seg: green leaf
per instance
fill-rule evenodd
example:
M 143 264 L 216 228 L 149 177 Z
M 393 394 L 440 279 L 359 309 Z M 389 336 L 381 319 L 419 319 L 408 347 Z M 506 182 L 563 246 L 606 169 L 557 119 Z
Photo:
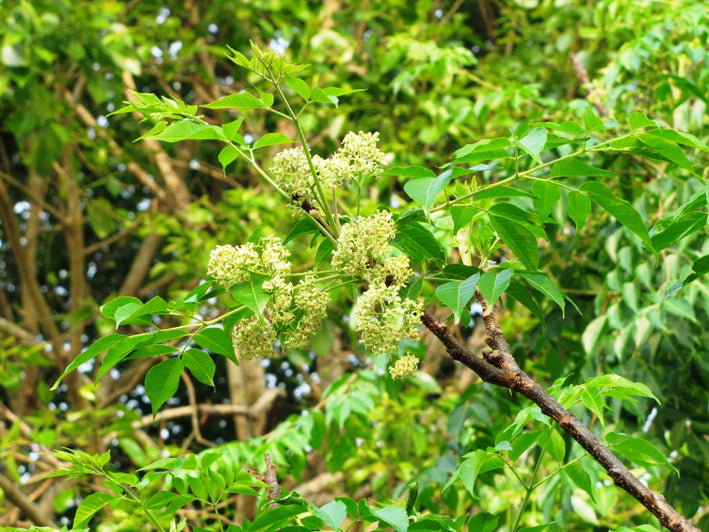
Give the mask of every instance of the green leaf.
M 208 350 L 213 353 L 219 354 L 231 359 L 235 358 L 232 341 L 224 329 L 217 327 L 210 327 L 201 330 L 198 334 L 194 336 L 193 340 L 201 347 Z
M 402 226 L 397 227 L 395 238 L 392 240 L 392 244 L 409 256 L 412 262 L 422 262 L 428 259 L 443 261 L 444 258 L 442 249 L 433 234 L 425 227 L 421 223 L 413 222 Z
M 335 248 L 334 243 L 325 237 L 319 245 L 314 258 L 314 265 L 317 266 L 323 263 L 329 263 L 331 255 Z
M 626 201 L 615 196 L 605 184 L 598 182 L 587 182 L 582 185 L 581 190 L 588 193 L 590 198 L 619 222 L 633 233 L 640 237 L 647 247 L 652 251 L 654 250 L 648 231 L 639 213 Z
M 513 278 L 507 290 L 507 296 L 520 303 L 532 313 L 539 321 L 542 328 L 542 334 L 544 334 L 546 325 L 544 312 L 530 292 L 528 285 L 522 283 L 518 280 Z
M 215 371 L 215 364 L 209 354 L 201 350 L 191 348 L 186 350 L 182 357 L 184 364 L 195 378 L 205 384 L 214 387 L 213 379 Z
M 144 324 L 151 325 L 152 321 L 145 316 L 168 314 L 167 304 L 160 296 L 155 296 L 146 303 L 131 301 L 117 308 L 114 313 L 114 318 L 116 321 L 116 326 L 131 324 Z
M 658 233 L 652 235 L 651 240 L 655 251 L 660 251 L 666 248 L 674 242 L 692 234 L 704 228 L 707 223 L 707 212 L 688 212 L 681 215 L 665 229 Z
M 585 224 L 591 211 L 591 201 L 586 194 L 571 190 L 567 196 L 567 210 L 569 217 L 573 220 L 577 230 L 581 229 Z
M 634 396 L 646 397 L 655 400 L 659 405 L 660 401 L 647 385 L 638 382 L 634 382 L 621 376 L 614 374 L 604 374 L 587 379 L 585 386 L 589 388 L 597 388 L 601 390 L 602 395 L 619 398 L 625 400 L 633 400 Z
M 484 512 L 480 512 L 471 518 L 468 524 L 468 532 L 493 532 L 498 530 L 498 524 L 499 520 L 498 517 L 490 513 Z
M 213 109 L 229 109 L 233 108 L 242 109 L 263 108 L 267 108 L 267 106 L 263 101 L 248 93 L 247 92 L 229 95 L 209 104 L 202 105 L 202 107 Z
M 340 526 L 344 521 L 347 515 L 347 507 L 343 502 L 334 500 L 319 508 L 311 503 L 310 508 L 314 514 L 322 520 L 325 525 L 330 527 L 334 530 L 339 530 Z
M 602 426 L 605 427 L 605 420 L 603 410 L 607 407 L 597 390 L 590 390 L 584 387 L 580 392 L 579 396 L 582 402 L 599 420 Z
M 310 97 L 311 93 L 311 90 L 307 83 L 301 79 L 294 77 L 286 75 L 285 80 L 286 85 L 296 92 L 302 98 L 307 101 Z
M 524 272 L 520 272 L 519 275 L 523 278 L 534 288 L 556 303 L 562 311 L 562 316 L 565 308 L 565 302 L 563 294 L 556 284 L 543 272 L 534 273 Z
M 481 274 L 477 273 L 468 278 L 464 281 L 454 281 L 446 283 L 437 287 L 435 293 L 442 303 L 453 310 L 455 317 L 456 323 L 459 323 L 462 312 L 467 309 L 468 304 L 475 293 L 475 289 Z
M 519 140 L 519 146 L 539 164 L 543 164 L 539 154 L 543 149 L 547 139 L 547 132 L 545 128 L 538 127 L 531 130 L 526 136 Z
M 470 454 L 465 455 L 467 459 L 462 462 L 459 469 L 459 475 L 465 488 L 475 500 L 478 498 L 475 489 L 475 484 L 478 476 L 486 472 L 504 468 L 505 464 L 504 460 L 496 453 L 479 449 Z
M 428 215 L 428 213 L 440 194 L 448 184 L 452 177 L 452 172 L 448 170 L 435 178 L 426 178 L 409 181 L 404 185 L 404 189 L 411 198 L 424 208 L 424 212 Z
M 227 146 L 222 149 L 218 155 L 218 160 L 222 166 L 224 175 L 226 175 L 226 167 L 234 161 L 240 157 L 239 152 L 232 146 Z
M 629 123 L 631 130 L 635 131 L 635 130 L 647 127 L 656 128 L 657 124 L 648 118 L 644 113 L 633 111 L 629 118 Z
M 60 376 L 55 382 L 51 388 L 51 390 L 55 390 L 66 376 L 69 373 L 90 360 L 127 338 L 125 335 L 114 333 L 99 339 L 88 348 L 80 354 L 71 362 Z
M 709 272 L 709 255 L 706 255 L 697 259 L 693 262 L 692 267 L 693 272 L 685 278 L 684 283 L 685 285 L 695 280 Z
M 640 466 L 658 466 L 671 465 L 663 454 L 645 438 L 628 437 L 624 434 L 612 433 L 608 433 L 606 438 L 612 450 L 617 451 L 628 459 Z
M 686 170 L 693 171 L 692 164 L 683 152 L 674 141 L 659 137 L 651 132 L 647 132 L 637 137 L 642 143 L 654 149 L 658 155 Z
M 524 197 L 533 198 L 534 196 L 529 192 L 505 185 L 501 185 L 499 186 L 490 186 L 481 188 L 476 191 L 475 190 L 474 201 L 480 201 L 490 199 L 517 197 Z
M 153 139 L 171 143 L 187 140 L 224 140 L 225 138 L 223 131 L 219 126 L 194 122 L 186 119 L 172 123 L 160 132 L 152 136 Z
M 284 246 L 290 241 L 302 235 L 311 234 L 320 234 L 320 228 L 316 222 L 310 217 L 302 217 L 295 225 L 283 241 Z
M 532 125 L 543 127 L 555 131 L 560 131 L 567 134 L 571 135 L 582 136 L 584 132 L 583 128 L 579 124 L 570 121 L 566 121 L 560 124 L 552 122 L 539 122 Z
M 282 505 L 272 509 L 269 508 L 259 513 L 259 514 L 248 529 L 251 532 L 255 532 L 261 530 L 271 530 L 275 531 L 280 529 L 279 525 L 283 524 L 294 516 L 308 511 L 308 507 L 300 504 L 294 504 L 292 505 Z
M 149 370 L 145 378 L 145 387 L 146 393 L 151 403 L 153 418 L 161 406 L 174 395 L 178 388 L 180 377 L 184 367 L 182 360 L 178 358 L 171 358 L 161 362 Z
M 541 220 L 545 220 L 552 211 L 554 207 L 561 197 L 561 189 L 559 185 L 553 182 L 547 181 L 535 181 L 532 191 L 535 196 L 533 201 L 534 207 Z
M 400 177 L 421 178 L 436 177 L 436 174 L 431 170 L 427 168 L 419 166 L 410 166 L 404 167 L 396 166 L 387 169 L 380 174 L 383 175 L 391 175 Z
M 372 514 L 379 519 L 381 528 L 382 523 L 393 528 L 398 532 L 407 532 L 408 526 L 408 516 L 404 508 L 392 505 L 388 505 L 380 509 L 372 509 Z
M 471 222 L 473 218 L 479 211 L 475 206 L 469 204 L 465 205 L 456 204 L 451 206 L 449 211 L 453 222 L 453 232 L 456 233 Z
M 79 529 L 85 527 L 96 513 L 108 503 L 116 497 L 110 494 L 102 492 L 94 492 L 84 498 L 77 509 L 74 518 L 73 529 Z
M 231 141 L 235 141 L 240 144 L 245 145 L 245 143 L 242 136 L 237 133 L 243 123 L 245 117 L 239 117 L 238 119 L 231 122 L 226 123 L 222 125 L 222 129 L 225 136 L 226 140 Z
M 490 270 L 482 274 L 478 283 L 478 286 L 482 294 L 490 305 L 494 304 L 497 300 L 508 287 L 515 270 L 511 268 L 505 268 L 503 269 L 496 269 Z
M 271 296 L 262 289 L 263 282 L 269 278 L 268 276 L 258 275 L 252 275 L 250 281 L 234 286 L 230 291 L 234 298 L 258 315 L 262 315 L 264 309 L 270 297 Z
M 254 149 L 276 145 L 295 142 L 291 138 L 286 135 L 279 133 L 267 133 L 257 141 L 256 141 L 254 145 Z
M 551 179 L 562 177 L 580 176 L 585 177 L 608 177 L 616 175 L 615 173 L 595 167 L 575 159 L 564 159 L 554 164 L 550 172 L 549 177 Z
M 562 473 L 568 478 L 572 485 L 579 488 L 584 491 L 590 496 L 592 501 L 596 502 L 596 493 L 597 489 L 589 474 L 578 461 L 567 463 L 563 468 Z
M 589 323 L 582 335 L 582 342 L 584 349 L 588 355 L 593 355 L 598 344 L 607 318 L 607 314 L 603 314 L 597 317 Z
M 584 124 L 586 132 L 590 133 L 598 131 L 605 131 L 606 128 L 602 120 L 595 115 L 589 105 L 586 109 L 584 116 Z
M 526 226 L 512 220 L 489 213 L 489 218 L 493 228 L 502 240 L 505 245 L 511 250 L 528 270 L 537 270 L 538 266 L 539 256 L 536 237 Z
M 495 138 L 493 139 L 484 139 L 473 144 L 469 144 L 455 151 L 452 156 L 455 164 L 475 163 L 486 160 L 511 158 L 511 156 L 507 148 L 511 147 L 512 143 L 506 138 Z

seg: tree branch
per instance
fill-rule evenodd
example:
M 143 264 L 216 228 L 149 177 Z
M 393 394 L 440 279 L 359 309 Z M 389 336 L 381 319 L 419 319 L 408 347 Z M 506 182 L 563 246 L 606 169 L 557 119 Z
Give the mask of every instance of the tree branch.
M 0 474 L 0 488 L 9 501 L 22 511 L 33 523 L 41 526 L 56 527 L 56 524 L 43 513 L 18 487 L 15 483 L 1 473 Z
M 520 393 L 538 405 L 544 414 L 551 418 L 601 464 L 615 484 L 627 492 L 655 515 L 667 529 L 677 532 L 699 532 L 665 500 L 663 496 L 653 491 L 639 481 L 604 444 L 572 414 L 544 389 L 520 369 L 515 360 L 494 313 L 480 292 L 476 290 L 476 298 L 483 308 L 483 320 L 487 334 L 487 342 L 490 348 L 483 351 L 483 357 L 476 356 L 459 340 L 454 336 L 448 326 L 438 320 L 426 310 L 421 318 L 424 325 L 443 343 L 451 357 L 465 365 L 479 375 L 482 380 Z

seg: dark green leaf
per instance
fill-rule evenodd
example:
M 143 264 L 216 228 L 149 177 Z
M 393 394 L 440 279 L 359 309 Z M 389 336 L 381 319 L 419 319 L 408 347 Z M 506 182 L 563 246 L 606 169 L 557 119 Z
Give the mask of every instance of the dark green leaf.
M 263 282 L 269 277 L 261 275 L 252 275 L 250 280 L 235 286 L 231 288 L 230 292 L 235 299 L 244 305 L 257 315 L 261 315 L 270 297 L 271 296 L 262 289 Z
M 565 308 L 565 302 L 563 294 L 556 284 L 543 272 L 531 273 L 525 272 L 521 272 L 518 274 L 534 288 L 556 303 L 562 309 L 562 315 Z
M 474 201 L 480 201 L 490 199 L 517 197 L 525 197 L 532 198 L 534 195 L 529 192 L 505 185 L 497 186 L 484 187 L 475 191 Z
M 490 214 L 489 215 L 490 220 L 493 227 L 503 242 L 519 259 L 526 268 L 533 271 L 538 269 L 539 256 L 536 238 L 527 226 L 509 219 Z
M 655 251 L 661 251 L 676 241 L 695 233 L 705 227 L 707 223 L 707 212 L 688 212 L 680 216 L 666 228 L 659 233 L 652 235 L 651 240 Z
M 198 334 L 194 336 L 193 340 L 201 347 L 208 350 L 213 353 L 219 354 L 230 358 L 234 357 L 233 345 L 229 336 L 224 329 L 217 327 L 210 327 L 201 330 Z
M 472 220 L 475 214 L 479 212 L 475 206 L 469 204 L 465 205 L 456 204 L 451 206 L 449 211 L 453 221 L 453 232 L 455 233 L 463 227 L 469 224 Z
M 283 244 L 286 244 L 290 241 L 302 235 L 311 234 L 316 234 L 320 233 L 320 228 L 316 222 L 312 218 L 308 217 L 304 217 L 299 220 L 283 241 Z
M 393 245 L 409 256 L 412 262 L 422 262 L 428 259 L 443 261 L 443 252 L 433 234 L 425 227 L 421 224 L 416 222 L 412 222 L 397 228 L 396 235 L 392 242 Z
M 709 272 L 709 254 L 695 260 L 692 266 L 693 272 L 683 280 L 685 285 L 693 281 Z
M 84 528 L 95 514 L 116 497 L 110 494 L 102 492 L 94 492 L 85 497 L 80 504 L 76 511 L 74 518 L 73 529 L 79 529 Z
M 554 207 L 561 197 L 561 189 L 559 185 L 550 181 L 535 181 L 532 191 L 535 196 L 533 202 L 535 209 L 541 220 L 545 220 L 552 211 Z

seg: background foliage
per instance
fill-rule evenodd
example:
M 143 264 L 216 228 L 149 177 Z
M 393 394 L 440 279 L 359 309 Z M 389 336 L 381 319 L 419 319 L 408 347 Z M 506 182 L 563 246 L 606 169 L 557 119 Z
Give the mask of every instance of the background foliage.
M 342 97 L 337 108 L 313 105 L 301 118 L 317 152 L 331 153 L 348 130 L 377 131 L 392 166 L 440 167 L 460 148 L 483 138 L 523 137 L 532 122 L 586 124 L 588 111 L 626 125 L 633 111 L 705 140 L 707 123 L 709 8 L 705 3 L 680 1 L 615 2 L 379 2 L 364 6 L 343 2 L 118 2 L 112 1 L 0 2 L 0 285 L 0 458 L 2 526 L 63 525 L 104 530 L 133 530 L 146 520 L 130 503 L 154 513 L 154 526 L 164 526 L 176 511 L 196 528 L 215 529 L 220 517 L 252 531 L 283 526 L 302 505 L 281 505 L 281 517 L 256 509 L 266 490 L 246 470 L 264 470 L 264 450 L 273 458 L 281 485 L 314 505 L 313 517 L 335 529 L 347 515 L 399 530 L 408 523 L 404 509 L 409 483 L 418 481 L 417 511 L 438 516 L 420 530 L 493 530 L 519 524 L 557 530 L 604 530 L 653 522 L 632 498 L 608 485 L 600 469 L 518 397 L 480 383 L 448 359 L 432 338 L 408 347 L 425 358 L 421 373 L 404 384 L 386 378 L 382 359 L 369 360 L 344 320 L 350 308 L 345 294 L 335 302 L 312 351 L 236 367 L 215 355 L 214 389 L 184 374 L 177 394 L 153 421 L 142 378 L 159 357 L 134 356 L 93 382 L 97 369 L 89 362 L 53 392 L 49 386 L 81 351 L 115 329 L 98 307 L 114 296 L 182 298 L 204 278 L 209 251 L 218 243 L 244 243 L 255 230 L 285 235 L 296 221 L 250 167 L 237 161 L 223 175 L 217 142 L 131 142 L 148 130 L 129 114 L 110 116 L 133 91 L 153 92 L 199 106 L 261 82 L 225 59 L 225 44 L 247 54 L 250 40 L 282 50 L 291 61 L 311 64 L 306 76 L 316 86 L 367 90 Z M 599 208 L 584 222 L 568 219 L 568 199 L 555 203 L 540 229 L 547 235 L 538 260 L 579 310 L 541 300 L 537 317 L 520 305 L 508 305 L 499 317 L 521 366 L 543 384 L 579 385 L 608 372 L 645 384 L 662 401 L 609 399 L 603 430 L 651 441 L 674 468 L 650 457 L 633 470 L 705 530 L 709 480 L 707 322 L 707 284 L 700 278 L 665 300 L 690 273 L 697 259 L 707 255 L 705 178 L 673 160 L 597 151 L 588 162 L 614 173 L 605 183 L 640 213 L 661 253 L 650 256 L 635 234 Z M 405 180 L 382 176 L 367 200 L 397 207 L 411 203 Z M 289 124 L 272 115 L 249 113 L 243 130 L 256 139 L 275 131 L 294 136 Z M 481 455 L 505 439 L 516 442 L 505 456 L 507 466 Z M 495 182 L 515 169 L 503 165 L 479 170 L 479 183 Z M 477 351 L 482 345 L 475 323 L 458 331 Z M 598 428 L 603 408 L 577 411 L 586 424 Z M 39 516 L 16 510 L 17 493 L 27 495 Z M 74 475 L 43 478 L 61 467 L 59 459 L 75 464 Z M 309 261 L 308 240 L 293 240 L 293 255 Z M 206 117 L 217 124 L 229 121 L 228 111 L 211 111 Z M 690 144 L 686 155 L 705 166 L 706 155 Z M 104 507 L 111 491 L 124 494 L 119 503 Z M 213 302 L 206 318 L 218 316 L 222 302 Z M 51 456 L 48 449 L 75 449 Z

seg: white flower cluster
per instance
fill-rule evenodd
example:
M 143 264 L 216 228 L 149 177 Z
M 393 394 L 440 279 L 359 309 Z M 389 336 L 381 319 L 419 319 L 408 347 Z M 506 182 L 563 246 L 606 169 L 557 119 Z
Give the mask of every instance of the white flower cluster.
M 381 170 L 384 163 L 384 155 L 377 147 L 379 133 L 350 132 L 345 137 L 339 150 L 326 159 L 316 155 L 312 157 L 313 166 L 323 189 L 338 187 L 345 181 L 360 185 L 364 179 Z M 278 153 L 274 158 L 271 173 L 276 183 L 293 198 L 293 203 L 300 207 L 306 200 L 312 208 L 318 208 L 317 200 L 314 193 L 315 187 L 314 177 L 303 148 L 291 148 Z
M 352 322 L 355 328 L 360 334 L 363 345 L 375 354 L 396 353 L 400 341 L 406 338 L 418 339 L 418 330 L 423 307 L 421 302 L 400 297 L 399 292 L 409 281 L 413 274 L 407 257 L 388 257 L 390 250 L 389 242 L 395 234 L 391 213 L 379 211 L 368 217 L 359 217 L 354 221 L 343 226 L 331 263 L 333 268 L 367 281 L 368 289 L 360 296 L 353 309 Z
M 408 354 L 401 357 L 396 360 L 393 365 L 389 367 L 390 376 L 394 379 L 405 379 L 416 372 L 418 368 L 419 360 L 415 355 Z
M 290 253 L 283 245 L 280 239 L 274 236 L 268 236 L 260 239 L 259 244 L 249 243 L 235 247 L 231 245 L 217 246 L 211 251 L 207 271 L 208 275 L 212 277 L 220 284 L 228 288 L 235 285 L 248 281 L 253 273 L 265 274 L 272 276 L 284 276 L 290 274 L 290 264 L 288 260 Z

